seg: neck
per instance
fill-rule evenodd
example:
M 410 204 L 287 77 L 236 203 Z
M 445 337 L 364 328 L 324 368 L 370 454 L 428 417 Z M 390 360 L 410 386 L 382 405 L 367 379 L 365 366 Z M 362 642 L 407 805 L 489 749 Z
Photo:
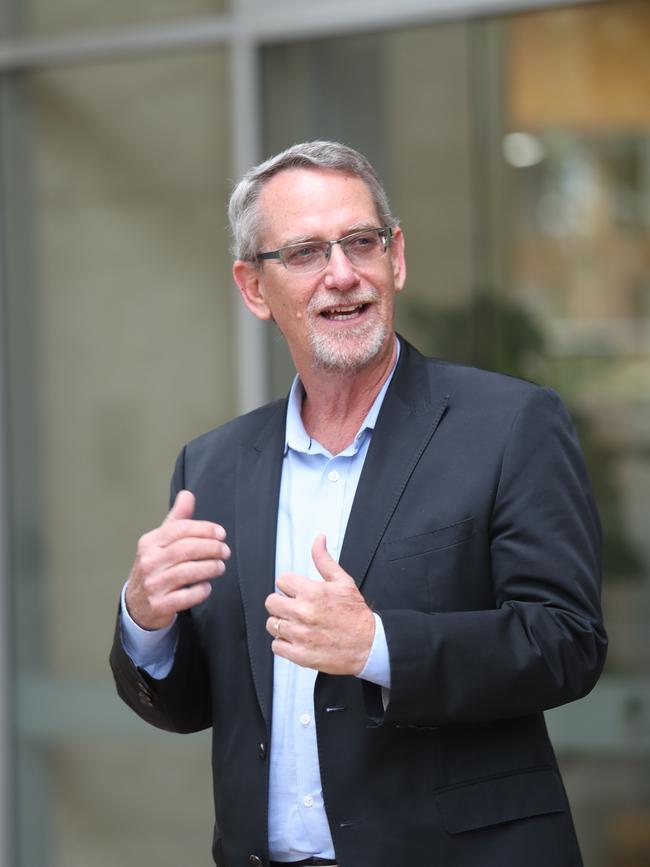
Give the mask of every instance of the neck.
M 356 371 L 311 369 L 298 372 L 305 391 L 301 412 L 302 419 L 306 432 L 334 454 L 339 453 L 351 443 L 392 369 L 396 355 L 396 338 L 393 337 L 386 350 L 369 365 Z

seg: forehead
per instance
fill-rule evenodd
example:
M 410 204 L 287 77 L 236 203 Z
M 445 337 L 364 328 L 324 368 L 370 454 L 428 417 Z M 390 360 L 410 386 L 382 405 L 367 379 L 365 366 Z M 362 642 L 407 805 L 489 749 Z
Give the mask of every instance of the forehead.
M 307 168 L 286 169 L 275 175 L 265 184 L 260 195 L 259 204 L 265 240 L 281 245 L 300 238 L 321 237 L 325 239 L 333 239 L 358 226 L 378 225 L 378 215 L 368 186 L 357 176 L 339 171 Z

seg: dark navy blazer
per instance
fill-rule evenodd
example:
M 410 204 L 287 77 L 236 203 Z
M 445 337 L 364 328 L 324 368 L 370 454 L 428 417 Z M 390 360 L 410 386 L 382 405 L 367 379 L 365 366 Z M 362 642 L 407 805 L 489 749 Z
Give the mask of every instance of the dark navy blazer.
M 318 674 L 314 697 L 320 765 L 326 810 L 340 867 L 579 867 L 581 861 L 567 801 L 543 718 L 543 710 L 582 697 L 595 685 L 604 661 L 607 643 L 600 612 L 599 523 L 576 434 L 560 399 L 551 391 L 517 379 L 426 358 L 403 341 L 400 359 L 379 416 L 354 502 L 340 558 L 384 623 L 391 664 L 390 702 L 384 711 L 380 688 L 351 677 Z M 180 633 L 173 670 L 160 682 L 135 668 L 122 650 L 118 629 L 111 656 L 119 694 L 142 718 L 164 729 L 186 732 L 212 727 L 215 814 L 214 859 L 222 867 L 267 864 L 267 790 L 273 666 L 263 600 L 273 591 L 277 513 L 287 401 L 278 401 L 237 419 L 187 445 L 179 457 L 172 483 L 172 498 L 181 487 L 191 489 L 197 497 L 196 517 L 222 523 L 234 555 L 207 601 L 179 617 Z

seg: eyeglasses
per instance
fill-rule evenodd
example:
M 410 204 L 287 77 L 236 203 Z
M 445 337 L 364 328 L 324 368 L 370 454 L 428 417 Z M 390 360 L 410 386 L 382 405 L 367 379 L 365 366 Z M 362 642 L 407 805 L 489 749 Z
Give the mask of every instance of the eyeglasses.
M 361 266 L 381 257 L 389 247 L 393 232 L 391 228 L 384 227 L 359 230 L 334 241 L 308 241 L 287 245 L 276 250 L 257 254 L 257 260 L 278 259 L 288 271 L 298 273 L 313 273 L 324 269 L 330 259 L 333 245 L 339 244 L 350 262 Z

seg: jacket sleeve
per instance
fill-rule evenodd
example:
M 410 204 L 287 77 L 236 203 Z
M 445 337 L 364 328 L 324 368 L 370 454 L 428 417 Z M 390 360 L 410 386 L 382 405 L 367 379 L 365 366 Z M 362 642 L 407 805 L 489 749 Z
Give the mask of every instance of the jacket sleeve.
M 207 668 L 203 652 L 195 633 L 191 613 L 180 612 L 178 618 L 178 637 L 172 669 L 164 679 L 155 679 L 134 664 L 125 651 L 122 643 L 120 617 L 119 611 L 110 656 L 110 662 L 119 695 L 143 720 L 159 728 L 177 732 L 191 732 L 201 730 L 211 725 L 211 706 Z M 184 487 L 184 449 L 177 461 L 171 484 L 170 503 L 175 499 L 177 492 Z
M 380 610 L 388 644 L 391 668 L 390 703 L 383 714 L 376 688 L 365 686 L 373 717 L 385 724 L 438 726 L 450 723 L 487 721 L 537 712 L 580 698 L 592 689 L 604 664 L 607 641 L 600 610 L 600 525 L 576 434 L 561 400 L 549 389 L 531 389 L 513 422 L 505 444 L 490 519 L 486 550 L 495 608 L 486 610 L 432 613 L 404 610 Z
M 148 723 L 164 730 L 186 733 L 202 730 L 212 725 L 207 678 L 202 654 L 193 633 L 191 618 L 187 613 L 181 613 L 178 618 L 179 636 L 173 667 L 167 677 L 160 680 L 153 678 L 140 668 L 136 667 L 124 650 L 122 643 L 119 613 L 110 654 L 110 662 L 116 684 L 117 692 L 126 704 Z

